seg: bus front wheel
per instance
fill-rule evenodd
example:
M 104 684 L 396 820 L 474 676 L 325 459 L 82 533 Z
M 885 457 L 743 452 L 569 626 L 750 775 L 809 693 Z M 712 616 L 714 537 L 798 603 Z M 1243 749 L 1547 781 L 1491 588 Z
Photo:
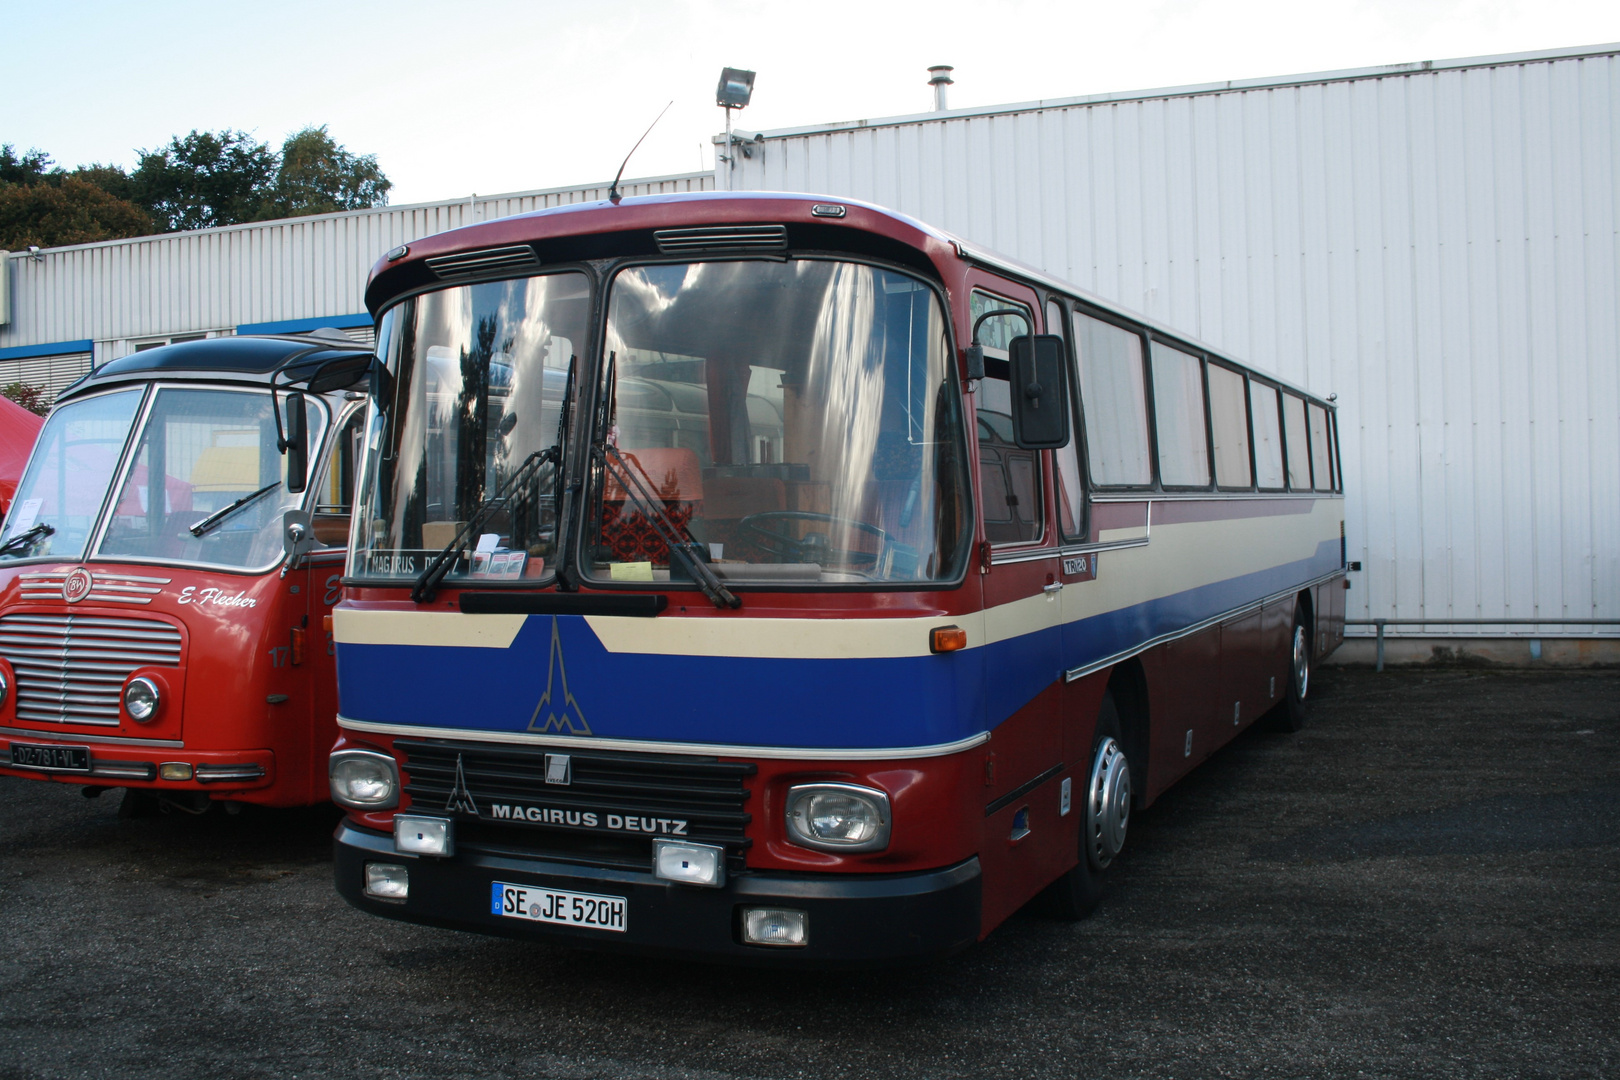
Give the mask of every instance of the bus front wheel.
M 1101 900 L 1106 874 L 1124 848 L 1132 801 L 1130 766 L 1124 751 L 1118 710 L 1111 691 L 1105 693 L 1100 705 L 1087 772 L 1076 779 L 1083 785 L 1077 810 L 1080 814 L 1080 849 L 1077 864 L 1048 888 L 1047 905 L 1055 916 L 1072 921 L 1089 916 Z

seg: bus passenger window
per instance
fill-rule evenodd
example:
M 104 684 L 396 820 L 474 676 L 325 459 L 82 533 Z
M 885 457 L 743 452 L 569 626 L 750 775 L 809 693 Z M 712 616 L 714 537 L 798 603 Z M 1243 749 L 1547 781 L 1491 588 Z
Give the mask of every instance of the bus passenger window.
M 1200 360 L 1196 357 L 1156 342 L 1151 346 L 1155 411 L 1161 478 L 1166 487 L 1205 487 L 1210 479 L 1208 447 L 1206 435 L 1203 385 Z
M 1306 430 L 1305 405 L 1302 399 L 1295 394 L 1284 392 L 1283 397 L 1284 434 L 1286 449 L 1288 487 L 1294 491 L 1307 490 L 1311 488 L 1309 453 Z
M 1080 394 L 1092 481 L 1103 486 L 1127 485 L 1142 486 L 1152 483 L 1146 396 L 1143 375 L 1142 341 L 1139 335 L 1077 312 L 1075 316 L 1075 339 L 1078 356 Z
M 1280 490 L 1284 485 L 1284 470 L 1278 390 L 1251 380 L 1249 386 L 1255 445 L 1255 457 L 1258 485 L 1261 489 Z
M 1331 491 L 1333 487 L 1332 472 L 1329 461 L 1328 427 L 1326 411 L 1323 407 L 1312 404 L 1308 407 L 1310 426 L 1310 441 L 1313 470 L 1313 487 L 1319 491 Z
M 1217 483 L 1220 487 L 1248 488 L 1251 484 L 1248 423 L 1244 390 L 1245 379 L 1242 374 L 1213 363 L 1208 366 L 1210 402 Z

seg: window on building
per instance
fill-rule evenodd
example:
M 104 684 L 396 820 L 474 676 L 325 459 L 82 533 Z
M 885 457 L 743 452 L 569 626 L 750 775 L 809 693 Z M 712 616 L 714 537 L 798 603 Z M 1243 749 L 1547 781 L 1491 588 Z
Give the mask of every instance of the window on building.
M 1201 360 L 1197 357 L 1155 341 L 1151 351 L 1156 426 L 1161 480 L 1166 487 L 1202 487 L 1209 485 L 1210 471 Z

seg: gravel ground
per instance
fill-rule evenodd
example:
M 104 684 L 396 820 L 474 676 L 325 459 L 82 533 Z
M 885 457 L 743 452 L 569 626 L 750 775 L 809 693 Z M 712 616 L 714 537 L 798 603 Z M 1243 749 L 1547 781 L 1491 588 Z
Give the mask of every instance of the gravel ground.
M 1131 848 L 1099 913 L 1073 926 L 1022 913 L 966 954 L 929 967 L 889 973 L 791 975 L 623 959 L 385 922 L 347 908 L 330 885 L 331 810 L 120 821 L 116 793 L 88 801 L 71 787 L 0 778 L 0 929 L 0 1077 L 703 1077 L 1615 1077 L 1620 1064 L 1620 673 L 1323 669 L 1312 723 L 1297 736 L 1248 731 L 1133 822 Z

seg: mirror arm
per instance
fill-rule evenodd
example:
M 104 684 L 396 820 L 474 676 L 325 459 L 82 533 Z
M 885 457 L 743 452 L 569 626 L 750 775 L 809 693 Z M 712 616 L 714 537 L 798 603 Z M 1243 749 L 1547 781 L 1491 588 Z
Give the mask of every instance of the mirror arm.
M 979 333 L 983 323 L 990 318 L 1005 316 L 1015 316 L 1021 318 L 1026 324 L 1029 333 L 1032 337 L 1035 331 L 1031 317 L 1023 308 L 1002 308 L 985 312 L 976 319 L 972 327 L 971 342 L 966 352 L 966 380 L 975 383 L 984 378 L 984 351 L 979 339 Z

